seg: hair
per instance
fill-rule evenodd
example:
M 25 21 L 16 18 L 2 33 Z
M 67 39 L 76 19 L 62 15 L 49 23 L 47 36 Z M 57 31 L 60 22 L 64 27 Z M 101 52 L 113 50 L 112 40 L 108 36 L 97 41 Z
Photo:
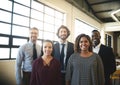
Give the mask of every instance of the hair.
M 63 28 L 67 30 L 67 39 L 70 34 L 70 31 L 69 30 L 66 26 L 62 25 L 61 25 L 58 30 L 56 36 L 57 34 L 58 38 L 60 38 L 59 35 L 60 28 L 61 29 Z
M 81 52 L 81 50 L 79 46 L 80 39 L 83 37 L 86 37 L 90 44 L 89 48 L 87 49 L 91 52 L 93 52 L 92 49 L 92 43 L 91 38 L 87 35 L 85 34 L 81 34 L 77 36 L 75 41 L 74 50 L 76 52 Z
M 93 30 L 92 33 L 94 32 L 98 32 L 100 36 L 100 32 L 97 30 Z
M 38 28 L 34 27 L 33 27 L 29 29 L 31 30 L 35 30 L 39 31 Z
M 51 56 L 54 56 L 54 46 L 52 41 L 50 40 L 44 40 L 43 43 L 44 44 L 46 42 L 50 42 L 52 44 L 52 48 L 53 50 L 51 54 Z M 41 53 L 40 56 L 43 56 L 43 45 L 42 45 L 41 49 Z

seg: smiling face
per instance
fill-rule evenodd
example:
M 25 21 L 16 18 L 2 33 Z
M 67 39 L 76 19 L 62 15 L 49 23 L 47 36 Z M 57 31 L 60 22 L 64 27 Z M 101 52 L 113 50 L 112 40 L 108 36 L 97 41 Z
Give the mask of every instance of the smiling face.
M 100 39 L 101 37 L 99 32 L 95 31 L 96 32 L 92 32 L 92 39 L 93 45 L 94 47 L 98 45 L 100 43 Z
M 61 28 L 59 31 L 59 38 L 62 40 L 66 40 L 68 36 L 67 30 L 65 28 Z
M 90 46 L 90 44 L 87 38 L 85 37 L 81 37 L 80 41 L 79 42 L 79 46 L 82 52 L 83 51 L 88 51 L 88 50 Z
M 36 42 L 39 34 L 38 30 L 36 28 L 31 28 L 33 29 L 30 29 L 29 33 L 30 31 L 29 35 L 30 33 L 29 37 L 30 39 L 34 44 Z
M 51 42 L 44 42 L 43 45 L 43 54 L 46 56 L 50 56 L 51 55 L 53 50 L 53 46 Z

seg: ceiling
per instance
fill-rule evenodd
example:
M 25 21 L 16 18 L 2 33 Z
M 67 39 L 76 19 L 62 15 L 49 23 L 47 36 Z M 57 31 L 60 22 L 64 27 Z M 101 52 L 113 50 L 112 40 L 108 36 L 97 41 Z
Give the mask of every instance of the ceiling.
M 82 1 L 86 1 L 85 2 L 88 6 L 91 11 L 92 15 L 93 16 L 99 20 L 100 20 L 100 22 L 104 23 L 115 22 L 119 22 L 120 20 L 120 0 L 65 0 L 67 1 L 78 8 L 82 8 L 81 3 Z M 113 16 L 111 15 L 113 12 Z
M 111 17 L 111 13 L 112 13 L 117 10 L 120 9 L 120 0 L 86 0 L 86 1 L 90 7 L 91 9 L 92 11 L 93 9 L 93 14 L 101 21 L 104 23 L 109 22 L 115 22 L 115 20 Z M 120 21 L 120 11 L 114 14 L 116 18 Z

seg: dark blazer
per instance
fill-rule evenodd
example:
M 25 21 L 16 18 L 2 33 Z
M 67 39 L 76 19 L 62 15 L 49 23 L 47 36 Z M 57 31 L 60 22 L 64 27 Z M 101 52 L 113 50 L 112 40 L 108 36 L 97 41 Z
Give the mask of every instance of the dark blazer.
M 67 48 L 66 59 L 65 63 L 66 61 L 65 65 L 66 67 L 69 57 L 70 57 L 73 52 L 74 54 L 74 44 L 70 42 L 68 42 Z M 60 50 L 59 43 L 58 42 L 54 44 L 54 57 L 58 60 L 60 61 Z
M 113 73 L 114 71 L 115 73 L 116 68 L 115 57 L 113 51 L 111 47 L 108 47 L 102 44 L 101 43 L 100 49 L 98 54 L 99 54 L 103 62 L 104 67 L 105 75 L 108 74 L 109 75 Z

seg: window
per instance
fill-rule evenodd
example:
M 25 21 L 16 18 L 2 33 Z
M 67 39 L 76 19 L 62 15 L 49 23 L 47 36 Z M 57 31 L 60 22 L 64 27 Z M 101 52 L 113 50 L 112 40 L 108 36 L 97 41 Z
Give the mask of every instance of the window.
M 107 34 L 105 34 L 105 45 L 111 47 L 112 47 L 112 36 L 111 36 Z
M 43 4 L 36 0 L 1 0 L 0 3 L 0 27 L 2 27 L 0 30 L 0 41 L 1 39 L 0 46 L 0 50 L 1 54 L 0 55 L 0 59 L 12 59 L 16 58 L 18 49 L 19 46 L 27 42 L 28 42 L 29 32 L 29 28 L 33 27 L 37 27 L 39 30 L 39 35 L 37 43 L 38 42 L 41 46 L 42 44 L 42 40 L 47 39 L 54 40 L 52 41 L 57 41 L 56 35 L 56 31 L 59 27 L 60 25 L 64 24 L 64 13 L 57 10 L 45 4 Z M 49 38 L 48 36 L 49 34 Z
M 95 28 L 77 19 L 75 21 L 75 39 L 79 34 L 84 33 L 90 36 L 91 38 L 91 34 L 92 30 L 96 29 Z

